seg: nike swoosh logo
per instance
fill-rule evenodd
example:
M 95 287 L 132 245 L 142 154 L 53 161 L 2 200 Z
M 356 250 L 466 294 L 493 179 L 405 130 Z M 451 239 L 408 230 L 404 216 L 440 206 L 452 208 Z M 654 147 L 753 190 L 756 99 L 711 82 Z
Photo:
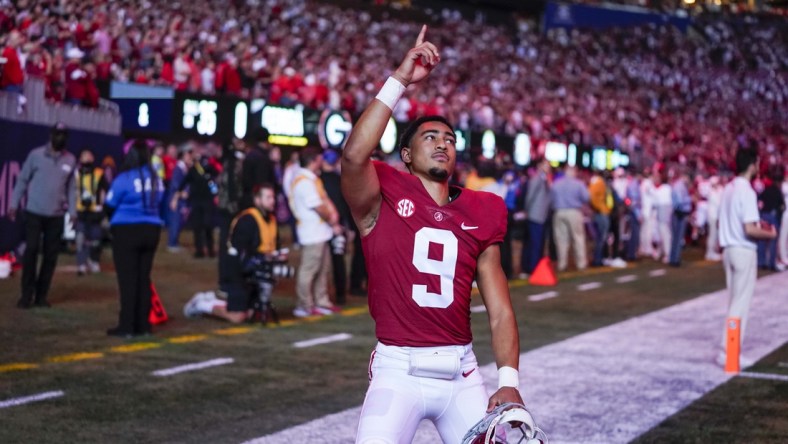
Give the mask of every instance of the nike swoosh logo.
M 461 225 L 461 229 L 464 230 L 472 230 L 480 228 L 477 226 L 469 226 L 464 224 L 466 223 L 462 222 Z
M 462 376 L 465 378 L 466 378 L 476 370 L 476 368 L 473 369 L 467 372 L 462 372 Z

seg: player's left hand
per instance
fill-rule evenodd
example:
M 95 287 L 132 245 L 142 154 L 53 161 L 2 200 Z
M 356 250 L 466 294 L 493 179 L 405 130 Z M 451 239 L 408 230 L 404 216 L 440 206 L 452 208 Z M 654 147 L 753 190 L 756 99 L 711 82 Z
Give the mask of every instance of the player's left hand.
M 501 387 L 490 397 L 486 411 L 489 413 L 497 406 L 506 403 L 514 403 L 525 404 L 518 389 L 513 387 Z

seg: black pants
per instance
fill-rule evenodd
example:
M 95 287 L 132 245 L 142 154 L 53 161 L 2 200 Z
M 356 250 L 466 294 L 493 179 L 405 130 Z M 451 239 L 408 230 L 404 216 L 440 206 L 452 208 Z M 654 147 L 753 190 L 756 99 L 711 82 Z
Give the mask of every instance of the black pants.
M 513 211 L 508 211 L 507 230 L 503 241 L 500 247 L 501 263 L 504 273 L 509 280 L 512 276 L 513 270 L 513 263 L 512 242 L 514 226 Z
M 353 251 L 353 255 L 351 263 L 350 282 L 350 291 L 358 295 L 364 292 L 363 286 L 365 281 L 367 280 L 367 274 L 360 233 L 356 230 L 355 234 Z
M 48 293 L 56 266 L 63 230 L 64 220 L 63 216 L 42 216 L 26 211 L 24 224 L 26 247 L 22 262 L 23 266 L 21 282 L 21 304 L 29 305 L 34 299 L 37 304 L 46 303 Z M 44 254 L 40 269 L 38 269 L 38 256 L 40 251 Z
M 336 294 L 335 295 L 336 303 L 342 305 L 346 303 L 347 281 L 347 274 L 344 251 L 340 254 L 335 254 L 331 245 L 329 248 L 332 248 L 331 257 L 334 286 Z
M 223 209 L 218 210 L 219 218 L 219 232 L 218 265 L 218 280 L 219 288 L 222 288 L 222 285 L 230 282 L 230 275 L 233 270 L 230 270 L 228 250 L 227 244 L 230 236 L 230 229 L 234 215 L 230 211 Z
M 154 257 L 161 232 L 161 226 L 150 224 L 112 225 L 111 230 L 113 237 L 112 245 L 113 257 L 115 264 L 120 295 L 120 307 L 118 328 L 121 333 L 130 334 L 142 334 L 150 332 L 149 314 L 151 306 L 151 281 L 150 276 L 153 264 Z
M 201 257 L 205 256 L 207 246 L 207 254 L 212 257 L 214 256 L 213 220 L 214 206 L 211 202 L 192 202 L 190 215 L 194 238 L 195 250 L 195 256 Z

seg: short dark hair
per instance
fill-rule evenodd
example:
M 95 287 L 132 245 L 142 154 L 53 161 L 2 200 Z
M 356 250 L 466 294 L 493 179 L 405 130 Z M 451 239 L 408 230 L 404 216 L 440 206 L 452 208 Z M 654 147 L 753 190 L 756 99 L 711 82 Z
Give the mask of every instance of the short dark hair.
M 453 133 L 454 131 L 452 124 L 443 116 L 434 115 L 432 116 L 423 116 L 412 122 L 406 128 L 401 137 L 399 145 L 400 152 L 404 148 L 409 147 L 416 132 L 421 125 L 428 122 L 439 122 L 444 124 L 450 128 Z
M 255 185 L 253 188 L 253 196 L 258 196 L 262 191 L 267 189 L 272 191 L 275 195 L 275 188 L 273 184 L 266 182 Z
M 750 165 L 756 164 L 758 158 L 758 154 L 755 149 L 747 148 L 739 148 L 737 151 L 735 161 L 736 165 L 736 175 L 740 174 L 747 170 Z
M 308 147 L 299 152 L 299 160 L 300 166 L 306 168 L 309 164 L 313 162 L 315 158 L 322 156 L 322 150 L 315 147 Z

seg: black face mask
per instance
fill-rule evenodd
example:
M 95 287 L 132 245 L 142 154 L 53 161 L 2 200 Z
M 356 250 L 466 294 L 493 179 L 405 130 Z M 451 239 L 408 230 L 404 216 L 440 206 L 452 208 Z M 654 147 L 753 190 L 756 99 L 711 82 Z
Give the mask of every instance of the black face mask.
M 62 134 L 54 134 L 51 138 L 51 144 L 54 150 L 61 151 L 65 148 L 66 144 L 66 139 L 67 141 L 66 135 Z

